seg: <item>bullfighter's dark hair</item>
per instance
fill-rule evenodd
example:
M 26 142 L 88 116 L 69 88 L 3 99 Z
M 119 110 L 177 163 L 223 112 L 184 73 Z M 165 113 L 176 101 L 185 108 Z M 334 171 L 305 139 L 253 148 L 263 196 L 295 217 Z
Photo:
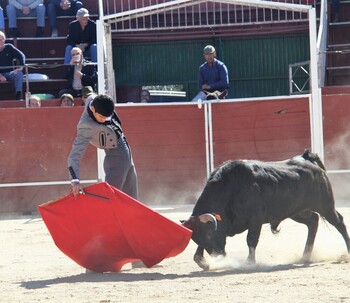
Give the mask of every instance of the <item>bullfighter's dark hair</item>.
M 98 113 L 105 117 L 108 117 L 112 115 L 114 110 L 114 104 L 115 106 L 113 99 L 109 95 L 103 94 L 98 94 L 93 100 L 91 106 L 94 106 L 95 109 L 97 113 Z

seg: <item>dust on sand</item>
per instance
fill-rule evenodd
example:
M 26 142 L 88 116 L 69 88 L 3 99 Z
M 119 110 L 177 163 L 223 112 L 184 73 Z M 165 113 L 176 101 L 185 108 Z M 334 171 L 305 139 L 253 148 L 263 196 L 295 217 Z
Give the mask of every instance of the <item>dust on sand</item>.
M 85 274 L 85 269 L 75 263 L 58 250 L 40 217 L 36 214 L 28 216 L 0 216 L 0 227 L 1 258 L 0 263 L 0 283 L 1 301 L 5 303 L 16 302 L 90 302 L 94 303 L 119 302 L 238 302 L 260 303 L 265 302 L 350 302 L 350 261 L 344 241 L 334 227 L 321 221 L 316 239 L 312 262 L 307 264 L 299 262 L 306 239 L 306 227 L 291 220 L 284 221 L 281 225 L 281 232 L 276 236 L 271 233 L 268 225 L 264 225 L 256 253 L 257 264 L 249 267 L 245 262 L 248 252 L 245 239 L 246 233 L 228 239 L 226 249 L 228 254 L 226 258 L 214 258 L 210 260 L 212 271 L 202 271 L 192 260 L 196 245 L 191 241 L 185 251 L 176 257 L 167 259 L 150 269 L 142 267 L 133 269 L 127 264 L 120 273 Z M 189 217 L 191 210 L 189 206 L 178 206 L 170 209 L 155 209 L 175 222 Z M 350 231 L 350 208 L 343 207 L 339 209 Z

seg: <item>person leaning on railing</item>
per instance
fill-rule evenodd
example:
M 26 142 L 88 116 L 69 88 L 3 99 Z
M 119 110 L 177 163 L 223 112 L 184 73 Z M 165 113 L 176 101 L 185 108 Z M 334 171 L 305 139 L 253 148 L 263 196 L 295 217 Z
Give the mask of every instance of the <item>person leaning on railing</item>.
M 26 59 L 24 53 L 22 52 L 13 45 L 8 43 L 5 43 L 6 37 L 4 32 L 0 31 L 0 82 L 9 81 L 14 82 L 15 88 L 15 99 L 19 100 L 23 99 L 22 93 L 23 79 L 23 74 L 22 69 L 25 64 Z M 13 69 L 13 61 L 17 59 L 20 65 Z
M 199 100 L 205 100 L 206 96 L 205 91 L 212 93 L 216 91 L 223 92 L 229 89 L 229 81 L 228 70 L 225 64 L 217 59 L 216 58 L 216 52 L 215 48 L 211 45 L 206 45 L 203 50 L 203 55 L 205 62 L 199 67 L 198 76 L 198 81 L 199 93 L 191 100 L 196 102 Z

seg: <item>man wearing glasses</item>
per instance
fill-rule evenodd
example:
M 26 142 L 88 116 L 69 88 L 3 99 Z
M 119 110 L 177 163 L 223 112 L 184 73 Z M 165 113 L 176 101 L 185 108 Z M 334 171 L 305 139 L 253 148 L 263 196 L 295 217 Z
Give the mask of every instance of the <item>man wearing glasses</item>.
M 97 80 L 97 76 L 95 64 L 88 61 L 84 59 L 83 54 L 80 48 L 74 47 L 71 51 L 71 59 L 69 65 L 65 66 L 65 71 L 64 78 L 69 80 L 69 87 L 65 89 L 60 90 L 59 97 L 60 97 L 64 94 L 70 94 L 74 97 L 81 97 L 83 88 L 87 86 L 91 86 L 94 92 L 96 86 Z

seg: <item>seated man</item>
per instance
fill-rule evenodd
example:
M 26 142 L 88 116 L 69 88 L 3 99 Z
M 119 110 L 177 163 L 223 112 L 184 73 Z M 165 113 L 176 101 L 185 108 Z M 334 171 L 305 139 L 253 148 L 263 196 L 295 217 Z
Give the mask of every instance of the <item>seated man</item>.
M 206 62 L 202 64 L 199 68 L 198 77 L 198 83 L 200 92 L 191 100 L 197 102 L 199 99 L 206 100 L 206 95 L 203 90 L 210 92 L 218 91 L 223 92 L 224 90 L 229 88 L 229 81 L 228 72 L 227 68 L 224 63 L 216 59 L 216 52 L 214 47 L 208 44 L 203 50 L 203 55 Z
M 0 31 L 0 82 L 10 81 L 15 83 L 16 100 L 19 100 L 23 98 L 22 94 L 23 78 L 23 74 L 22 70 L 25 63 L 25 55 L 21 51 L 11 44 L 5 43 L 6 37 L 4 32 Z M 18 66 L 14 68 L 14 60 L 18 60 Z
M 17 17 L 37 17 L 37 24 L 36 37 L 41 37 L 44 35 L 45 19 L 46 8 L 44 4 L 43 5 L 43 0 L 35 0 L 37 1 L 29 0 L 9 0 L 9 3 L 6 8 L 9 24 L 9 33 L 10 37 L 16 37 L 21 36 L 17 28 Z
M 96 86 L 97 80 L 97 75 L 96 71 L 95 64 L 85 60 L 82 53 L 81 49 L 75 46 L 71 51 L 71 57 L 69 65 L 65 66 L 65 73 L 64 78 L 69 80 L 70 86 L 66 89 L 62 89 L 59 93 L 59 98 L 64 94 L 70 94 L 74 97 L 82 97 L 82 91 L 85 86 L 91 86 L 94 91 Z
M 76 16 L 77 11 L 81 8 L 83 7 L 83 3 L 81 1 L 77 0 L 49 0 L 47 6 L 47 13 L 51 29 L 51 37 L 57 37 L 58 35 L 57 22 L 57 16 Z
M 78 47 L 81 49 L 85 56 L 89 56 L 92 62 L 97 62 L 97 55 L 96 32 L 96 24 L 93 20 L 89 19 L 89 13 L 87 9 L 82 8 L 78 10 L 76 16 L 77 20 L 70 22 L 68 29 L 67 44 L 65 52 L 65 59 L 64 64 L 69 64 L 70 60 L 70 54 L 73 47 Z

